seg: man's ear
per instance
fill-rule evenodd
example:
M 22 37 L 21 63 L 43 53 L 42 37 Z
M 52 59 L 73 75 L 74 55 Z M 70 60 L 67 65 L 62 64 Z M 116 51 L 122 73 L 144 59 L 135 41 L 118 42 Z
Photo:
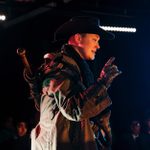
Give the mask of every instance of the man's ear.
M 75 42 L 79 44 L 81 40 L 82 36 L 81 38 L 81 34 L 78 33 L 74 35 Z

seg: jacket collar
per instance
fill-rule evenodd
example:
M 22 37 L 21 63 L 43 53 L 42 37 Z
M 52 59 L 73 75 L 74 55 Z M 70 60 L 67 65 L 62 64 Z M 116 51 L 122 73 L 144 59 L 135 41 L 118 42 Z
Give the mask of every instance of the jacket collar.
M 94 78 L 93 73 L 92 73 L 88 64 L 86 61 L 87 60 L 82 59 L 78 53 L 76 51 L 71 45 L 66 44 L 64 45 L 63 45 L 62 49 L 62 53 L 68 56 L 69 57 L 71 57 L 77 64 L 80 70 L 84 85 L 86 85 L 86 87 L 87 87 L 94 83 Z

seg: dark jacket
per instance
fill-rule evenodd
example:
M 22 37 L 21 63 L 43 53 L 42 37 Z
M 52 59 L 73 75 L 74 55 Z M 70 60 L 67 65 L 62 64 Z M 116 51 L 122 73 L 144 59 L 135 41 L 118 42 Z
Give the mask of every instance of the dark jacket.
M 70 45 L 66 45 L 63 49 L 58 58 L 53 62 L 55 62 L 53 66 L 49 66 L 46 63 L 46 68 L 44 65 L 42 72 L 42 92 L 40 102 L 38 99 L 36 104 L 39 104 L 40 112 L 41 112 L 40 121 L 39 125 L 35 128 L 34 133 L 38 133 L 36 131 L 40 127 L 40 132 L 34 136 L 34 142 L 40 141 L 41 136 L 40 133 L 45 136 L 49 130 L 54 132 L 51 132 L 51 145 L 53 142 L 52 150 L 56 149 L 57 150 L 96 150 L 97 148 L 96 142 L 94 137 L 94 133 L 90 121 L 90 119 L 100 114 L 111 105 L 111 101 L 108 95 L 106 87 L 100 82 L 94 82 L 91 72 L 87 64 L 77 53 Z M 110 113 L 103 115 L 107 117 L 98 118 L 101 122 L 101 124 L 110 136 L 111 131 L 109 125 L 109 119 Z M 42 129 L 45 130 L 42 134 Z

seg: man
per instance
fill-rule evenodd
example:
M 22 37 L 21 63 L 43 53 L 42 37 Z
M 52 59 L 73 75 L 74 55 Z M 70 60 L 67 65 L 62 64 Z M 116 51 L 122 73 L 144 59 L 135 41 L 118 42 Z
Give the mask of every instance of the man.
M 132 119 L 134 120 L 131 120 L 130 125 L 129 132 L 124 133 L 120 138 L 118 142 L 118 150 L 122 149 L 123 150 L 139 150 L 139 146 L 140 138 L 139 139 L 140 135 L 141 129 L 140 121 L 136 119 Z
M 32 93 L 32 95 L 36 101 L 36 106 L 38 106 L 40 111 L 40 120 L 37 126 L 32 130 L 32 150 L 80 150 L 97 150 L 96 140 L 94 136 L 93 127 L 91 124 L 91 119 L 102 114 L 112 103 L 108 95 L 107 90 L 115 77 L 121 73 L 115 65 L 113 65 L 114 57 L 110 58 L 102 70 L 97 81 L 94 81 L 92 73 L 88 65 L 85 60 L 94 60 L 97 51 L 100 47 L 99 42 L 101 38 L 107 38 L 112 39 L 114 38 L 113 34 L 107 32 L 100 28 L 99 19 L 93 17 L 79 16 L 71 19 L 58 28 L 55 33 L 55 41 L 67 41 L 67 44 L 64 44 L 60 53 L 56 54 L 50 54 L 45 56 L 45 63 L 42 65 L 37 74 L 29 83 Z M 103 132 L 110 136 L 110 129 L 108 121 L 109 119 L 110 113 L 105 113 L 104 117 L 96 119 L 102 122 Z M 93 122 L 95 123 L 95 118 Z
M 17 132 L 17 136 L 14 143 L 14 149 L 17 150 L 29 150 L 31 149 L 30 140 L 30 135 L 27 133 L 29 133 L 28 129 L 29 131 L 28 123 L 26 121 L 22 120 L 21 120 L 17 122 L 16 130 Z
M 140 137 L 140 143 L 139 150 L 149 150 L 150 148 L 150 111 L 146 111 L 143 121 L 144 121 L 143 124 L 143 131 Z

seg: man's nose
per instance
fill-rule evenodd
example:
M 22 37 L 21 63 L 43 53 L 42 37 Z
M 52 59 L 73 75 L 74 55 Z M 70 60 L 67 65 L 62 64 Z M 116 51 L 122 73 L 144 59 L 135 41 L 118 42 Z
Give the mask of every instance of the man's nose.
M 100 44 L 97 44 L 97 49 L 100 49 Z

